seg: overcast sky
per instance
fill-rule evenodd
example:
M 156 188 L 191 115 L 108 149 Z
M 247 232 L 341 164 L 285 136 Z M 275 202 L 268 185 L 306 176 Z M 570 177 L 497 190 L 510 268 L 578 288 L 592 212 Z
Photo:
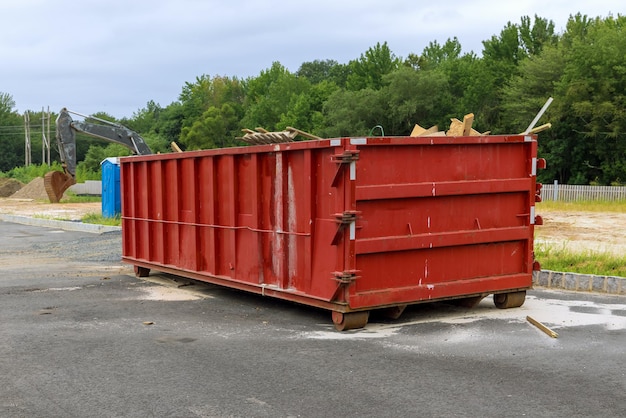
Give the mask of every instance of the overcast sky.
M 49 109 L 56 112 L 63 107 L 86 114 L 102 111 L 118 118 L 131 116 L 151 99 L 164 107 L 177 100 L 184 84 L 203 74 L 245 77 L 256 76 L 277 60 L 294 73 L 303 62 L 330 59 L 343 63 L 355 59 L 378 42 L 387 42 L 394 55 L 404 58 L 410 53 L 420 53 L 434 39 L 441 43 L 456 36 L 466 52 L 473 51 L 480 55 L 483 41 L 500 32 L 507 22 L 519 23 L 522 16 L 540 16 L 554 21 L 558 32 L 562 31 L 569 16 L 579 12 L 591 17 L 626 14 L 626 3 L 622 0 L 518 0 L 514 1 L 460 0 L 421 1 L 407 0 L 273 0 L 81 0 L 0 0 L 0 91 L 12 95 L 17 111 Z

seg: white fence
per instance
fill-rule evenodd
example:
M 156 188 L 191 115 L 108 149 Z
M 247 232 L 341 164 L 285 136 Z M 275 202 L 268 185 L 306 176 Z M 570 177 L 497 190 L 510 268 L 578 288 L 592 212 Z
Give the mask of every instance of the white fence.
M 576 185 L 566 185 L 555 183 L 553 184 L 543 184 L 541 195 L 543 201 L 574 201 L 581 200 L 585 201 L 602 200 L 606 200 L 610 201 L 617 200 L 626 200 L 626 187 L 622 186 L 598 186 Z

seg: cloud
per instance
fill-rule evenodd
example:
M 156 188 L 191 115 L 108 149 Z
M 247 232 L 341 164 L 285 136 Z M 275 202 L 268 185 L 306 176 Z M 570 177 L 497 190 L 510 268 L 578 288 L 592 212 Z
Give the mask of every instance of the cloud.
M 245 77 L 254 77 L 277 60 L 294 72 L 304 62 L 320 59 L 333 59 L 342 63 L 355 59 L 378 42 L 386 42 L 397 56 L 405 57 L 410 53 L 419 53 L 432 41 L 444 42 L 449 38 L 458 37 L 464 52 L 481 52 L 482 41 L 498 34 L 508 21 L 518 23 L 523 15 L 558 19 L 557 29 L 562 29 L 569 15 L 580 11 L 594 16 L 618 11 L 623 6 L 615 0 L 597 0 L 592 3 L 576 0 L 566 2 L 558 0 L 504 2 L 447 0 L 427 4 L 406 0 L 319 0 L 315 1 L 257 0 L 146 0 L 70 1 L 21 0 L 0 3 L 0 91 L 13 95 L 20 112 L 48 106 L 54 109 L 66 106 L 82 113 L 104 111 L 117 117 L 130 116 L 152 99 L 165 106 L 177 99 L 185 82 L 204 74 Z

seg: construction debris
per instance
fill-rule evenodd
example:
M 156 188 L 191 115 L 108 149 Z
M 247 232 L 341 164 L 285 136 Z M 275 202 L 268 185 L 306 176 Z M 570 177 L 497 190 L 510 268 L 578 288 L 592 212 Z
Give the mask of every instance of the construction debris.
M 442 136 L 446 134 L 444 132 L 440 132 L 438 127 L 439 126 L 435 125 L 430 128 L 426 129 L 422 127 L 418 124 L 416 124 L 413 129 L 410 135 L 411 137 L 428 136 Z
M 451 122 L 448 131 L 441 131 L 437 125 L 425 128 L 416 123 L 409 137 L 415 137 L 447 136 L 450 137 L 473 136 L 483 136 L 490 135 L 492 131 L 487 131 L 482 133 L 472 128 L 474 120 L 474 113 L 469 113 L 464 116 L 463 121 L 455 118 L 450 119 Z M 274 132 L 270 132 L 258 126 L 255 130 L 247 129 L 242 130 L 245 134 L 237 139 L 252 145 L 270 144 L 294 142 L 297 135 L 299 135 L 311 140 L 320 140 L 321 138 L 311 134 L 292 127 L 287 127 L 284 131 Z M 534 134 L 545 130 L 551 128 L 551 124 L 547 123 L 520 134 Z
M 433 126 L 430 128 L 426 129 L 417 124 L 415 126 L 410 135 L 411 137 L 434 136 L 476 136 L 489 135 L 491 131 L 481 133 L 473 129 L 472 127 L 474 119 L 474 113 L 465 115 L 463 121 L 461 121 L 455 118 L 451 118 L 451 123 L 449 129 L 446 131 L 440 131 L 437 125 Z
M 270 132 L 258 126 L 254 131 L 249 129 L 245 129 L 241 130 L 246 134 L 242 137 L 236 138 L 252 145 L 270 144 L 294 142 L 296 137 L 299 135 L 312 140 L 320 140 L 321 138 L 311 134 L 292 127 L 287 127 L 284 131 L 274 132 Z
M 555 332 L 540 322 L 529 316 L 526 317 L 526 318 L 528 322 L 529 322 L 538 328 L 549 336 L 553 338 L 558 338 L 558 333 Z
M 179 153 L 183 152 L 176 142 L 172 141 L 170 145 L 173 152 L 175 152 Z
M 523 132 L 519 134 L 521 135 L 530 134 L 535 134 L 551 128 L 551 123 L 547 123 L 542 125 L 541 125 L 532 129 L 527 132 Z

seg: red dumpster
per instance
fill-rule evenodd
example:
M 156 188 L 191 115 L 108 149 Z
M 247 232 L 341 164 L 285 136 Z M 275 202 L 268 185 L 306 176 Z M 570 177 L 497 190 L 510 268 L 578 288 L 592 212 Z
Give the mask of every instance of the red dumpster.
M 407 304 L 459 298 L 465 303 L 476 302 L 491 293 L 498 308 L 520 306 L 532 282 L 534 225 L 541 220 L 535 216 L 535 203 L 541 186 L 536 183 L 537 145 L 535 136 L 512 136 L 344 138 L 121 158 L 123 261 L 134 265 L 137 275 L 147 275 L 151 269 L 328 309 L 338 330 L 365 326 L 370 311 L 376 309 L 397 317 Z

